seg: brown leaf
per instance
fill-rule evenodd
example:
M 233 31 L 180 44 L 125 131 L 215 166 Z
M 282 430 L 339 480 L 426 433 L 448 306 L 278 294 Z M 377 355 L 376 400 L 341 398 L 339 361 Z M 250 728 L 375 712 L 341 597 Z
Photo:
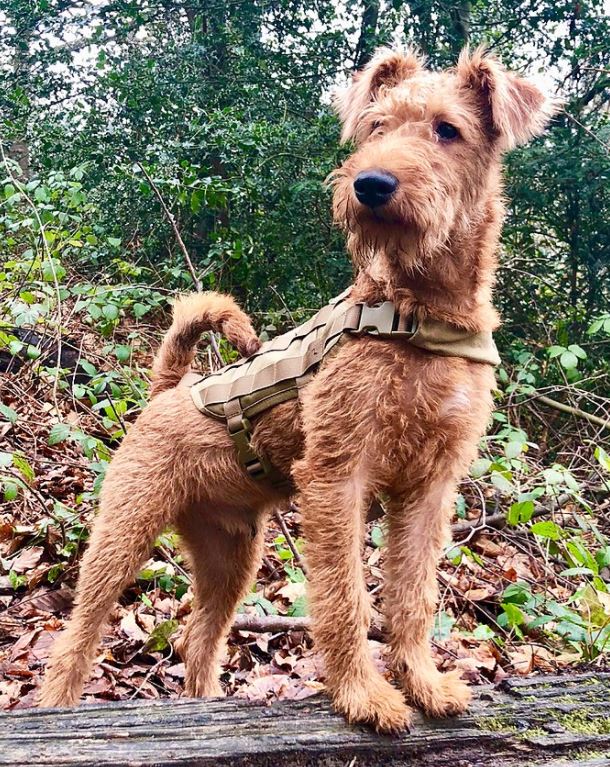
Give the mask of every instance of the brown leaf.
M 10 561 L 10 568 L 17 573 L 20 574 L 32 569 L 37 565 L 41 558 L 44 551 L 42 547 L 31 547 L 22 551 L 17 557 Z
M 166 668 L 165 671 L 166 674 L 175 678 L 182 679 L 185 677 L 185 663 L 178 663 L 173 665 Z
M 71 606 L 74 596 L 73 591 L 65 585 L 56 590 L 50 590 L 46 589 L 41 591 L 41 593 L 30 600 L 30 605 L 39 611 L 43 611 L 53 613 L 60 613 L 64 612 Z
M 134 611 L 131 610 L 126 612 L 125 616 L 120 620 L 120 629 L 128 638 L 135 642 L 147 642 L 148 636 L 140 627 L 137 623 Z

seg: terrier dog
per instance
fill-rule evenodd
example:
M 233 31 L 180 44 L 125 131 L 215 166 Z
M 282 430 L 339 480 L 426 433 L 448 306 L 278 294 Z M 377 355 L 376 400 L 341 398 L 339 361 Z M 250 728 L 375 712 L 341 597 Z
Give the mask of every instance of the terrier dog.
M 429 635 L 437 598 L 436 566 L 448 535 L 457 483 L 467 471 L 492 412 L 493 367 L 458 357 L 442 357 L 400 341 L 350 336 L 320 366 L 297 400 L 282 403 L 255 419 L 252 445 L 299 488 L 309 571 L 309 599 L 315 643 L 325 659 L 327 688 L 334 704 L 352 722 L 365 722 L 386 733 L 408 728 L 411 702 L 432 716 L 453 715 L 466 709 L 470 691 L 456 673 L 439 674 L 430 654 Z M 474 332 L 495 330 L 499 320 L 490 299 L 503 212 L 500 167 L 501 153 L 541 133 L 554 108 L 535 85 L 507 71 L 482 49 L 463 52 L 454 70 L 429 72 L 416 54 L 381 50 L 336 101 L 345 140 L 354 140 L 357 149 L 333 175 L 335 220 L 345 229 L 357 275 L 348 300 L 371 304 L 391 300 L 402 315 L 430 318 Z M 243 354 L 252 354 L 258 343 L 250 321 L 229 297 L 206 293 L 177 302 L 173 324 L 156 359 L 152 402 L 132 427 L 110 465 L 102 490 L 100 508 L 82 564 L 73 616 L 54 646 L 40 698 L 41 706 L 65 706 L 77 703 L 96 651 L 104 621 L 123 588 L 135 576 L 161 529 L 172 523 L 182 536 L 193 576 L 194 604 L 185 632 L 186 690 L 190 696 L 219 696 L 218 657 L 235 608 L 257 574 L 267 510 L 287 500 L 281 491 L 247 476 L 224 425 L 199 413 L 180 378 L 188 372 L 199 333 L 210 328 L 224 332 Z M 388 497 L 384 600 L 391 667 L 399 690 L 377 671 L 368 651 L 369 602 L 360 559 L 366 508 L 381 493 Z

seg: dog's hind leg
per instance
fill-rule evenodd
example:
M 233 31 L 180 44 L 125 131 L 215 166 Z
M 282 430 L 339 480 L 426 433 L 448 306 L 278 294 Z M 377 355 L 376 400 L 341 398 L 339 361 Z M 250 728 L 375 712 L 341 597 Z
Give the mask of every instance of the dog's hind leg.
M 181 644 L 180 651 L 186 664 L 186 693 L 192 697 L 221 696 L 223 692 L 218 679 L 219 669 L 219 657 L 238 602 L 245 595 L 255 579 L 262 552 L 263 535 L 262 524 L 258 521 L 230 531 L 192 512 L 187 517 L 179 520 L 178 526 L 188 557 L 193 578 L 194 602 Z
M 130 434 L 114 459 L 104 483 L 99 514 L 94 523 L 88 548 L 82 562 L 73 613 L 66 629 L 54 643 L 38 703 L 41 707 L 70 706 L 78 702 L 97 649 L 102 629 L 114 602 L 148 556 L 156 537 L 183 503 L 183 491 L 175 480 L 168 454 L 151 456 L 137 439 L 129 441 Z
M 429 634 L 432 627 L 438 594 L 437 579 L 437 565 L 444 546 L 449 541 L 449 526 L 455 495 L 455 482 L 450 479 L 450 468 L 440 465 L 437 471 L 438 478 L 422 484 L 404 496 L 392 498 L 388 505 L 388 550 L 386 560 L 386 581 L 384 597 L 390 640 L 390 662 L 407 696 L 430 716 L 445 716 L 460 713 L 467 708 L 470 697 L 469 689 L 456 672 L 440 673 L 437 669 L 431 654 Z

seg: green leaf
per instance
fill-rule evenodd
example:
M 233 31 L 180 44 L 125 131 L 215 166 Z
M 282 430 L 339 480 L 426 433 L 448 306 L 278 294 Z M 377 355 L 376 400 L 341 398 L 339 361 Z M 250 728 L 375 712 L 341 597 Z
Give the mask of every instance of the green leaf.
M 13 454 L 13 464 L 18 470 L 25 479 L 30 482 L 34 479 L 35 475 L 34 470 L 24 456 L 17 453 Z
M 489 640 L 493 639 L 496 635 L 494 631 L 486 624 L 479 624 L 472 633 L 473 638 L 479 640 Z
M 440 641 L 447 639 L 450 635 L 453 628 L 457 620 L 442 609 L 437 615 L 434 622 L 432 634 L 435 640 Z
M 131 347 L 124 345 L 116 345 L 113 350 L 115 355 L 119 361 L 123 363 L 128 361 L 130 357 L 131 353 Z
M 14 454 L 7 452 L 0 452 L 0 468 L 6 468 L 11 466 L 13 462 Z
M 80 361 L 80 365 L 87 374 L 92 377 L 97 374 L 97 370 L 93 364 L 86 360 L 82 359 Z
M 541 521 L 536 523 L 531 526 L 530 531 L 537 536 L 556 541 L 564 537 L 564 531 L 555 523 L 549 520 L 550 521 Z
M 489 459 L 479 458 L 473 462 L 470 468 L 470 474 L 473 478 L 478 479 L 487 474 L 492 463 Z
M 150 311 L 151 307 L 140 303 L 135 303 L 132 308 L 134 316 L 138 319 L 142 318 L 146 314 Z
M 290 608 L 288 614 L 293 617 L 306 617 L 308 614 L 308 610 L 307 599 L 304 594 L 296 599 Z
M 562 484 L 564 480 L 564 475 L 560 472 L 555 469 L 551 468 L 549 469 L 545 469 L 542 473 L 545 480 L 549 485 L 555 485 Z
M 306 582 L 306 578 L 303 570 L 299 567 L 292 567 L 288 565 L 284 565 L 284 571 L 288 577 L 289 581 L 293 583 L 302 583 Z
M 532 517 L 534 510 L 534 503 L 529 500 L 516 502 L 511 505 L 507 514 L 507 521 L 509 525 L 514 526 L 518 525 L 520 523 L 528 522 Z
M 510 603 L 503 603 L 502 606 L 507 618 L 508 627 L 515 628 L 525 623 L 525 615 L 521 609 L 517 605 Z
M 121 244 L 121 240 L 120 238 L 108 237 L 107 240 L 109 244 L 113 247 L 118 248 Z
M 606 450 L 599 446 L 597 446 L 594 451 L 594 456 L 605 471 L 610 472 L 610 455 L 606 451 Z
M 13 501 L 18 495 L 19 491 L 19 487 L 17 483 L 8 480 L 4 480 L 3 483 L 4 493 L 3 491 L 4 500 L 7 502 Z
M 375 548 L 381 548 L 385 545 L 384 534 L 382 529 L 379 525 L 375 525 L 371 531 L 371 539 Z
M 547 353 L 550 358 L 554 358 L 566 351 L 565 347 L 561 346 L 552 346 L 547 349 Z
M 0 402 L 0 414 L 10 423 L 15 424 L 19 417 L 17 412 L 12 408 Z
M 110 321 L 116 320 L 119 316 L 119 308 L 114 304 L 106 304 L 102 306 L 102 313 L 105 318 Z
M 156 626 L 150 635 L 146 643 L 146 648 L 152 652 L 157 652 L 165 650 L 169 646 L 171 637 L 177 630 L 179 626 L 179 621 L 175 619 L 169 619 Z
M 560 363 L 564 369 L 569 370 L 576 368 L 578 364 L 578 359 L 576 355 L 572 352 L 567 350 L 561 354 L 560 359 Z
M 15 571 L 11 570 L 9 573 L 9 582 L 12 588 L 16 590 L 26 585 L 27 579 L 25 575 L 18 575 Z
M 509 494 L 515 491 L 514 486 L 504 474 L 496 471 L 492 472 L 491 480 L 492 484 L 500 490 L 501 492 Z
M 565 570 L 560 573 L 560 577 L 561 576 L 567 577 L 577 575 L 588 575 L 592 576 L 596 574 L 589 568 L 585 567 L 573 567 Z
M 576 344 L 571 344 L 566 348 L 571 352 L 579 359 L 586 359 L 587 355 L 586 351 L 582 349 L 583 348 Z
M 68 439 L 71 433 L 71 428 L 69 424 L 63 423 L 57 423 L 52 428 L 49 434 L 48 441 L 48 445 L 54 445 L 62 442 Z
M 504 451 L 507 458 L 512 459 L 517 458 L 524 450 L 524 443 L 519 441 L 511 441 L 504 446 Z

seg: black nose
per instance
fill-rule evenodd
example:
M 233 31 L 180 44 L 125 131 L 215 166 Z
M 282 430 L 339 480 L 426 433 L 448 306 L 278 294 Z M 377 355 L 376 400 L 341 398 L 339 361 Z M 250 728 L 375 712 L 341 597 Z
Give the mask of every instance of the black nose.
M 362 204 L 372 208 L 385 205 L 389 200 L 398 187 L 398 179 L 390 173 L 380 170 L 370 170 L 359 173 L 354 181 L 354 188 L 357 199 Z

